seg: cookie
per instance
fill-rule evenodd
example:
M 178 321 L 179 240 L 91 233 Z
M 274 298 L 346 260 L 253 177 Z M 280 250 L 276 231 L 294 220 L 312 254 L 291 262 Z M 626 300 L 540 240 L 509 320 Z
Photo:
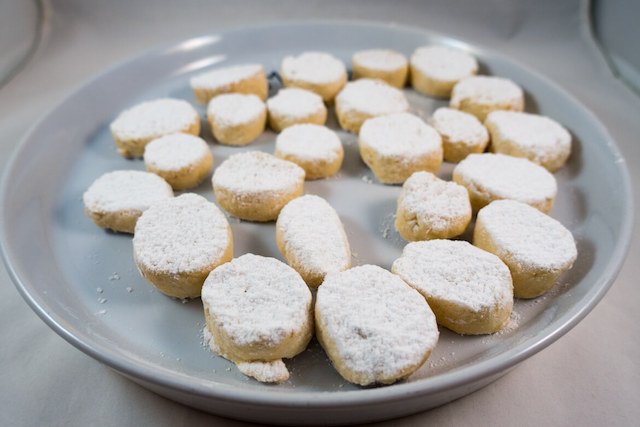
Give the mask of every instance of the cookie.
M 341 142 L 337 134 L 327 127 L 313 124 L 297 124 L 286 129 L 276 137 L 275 148 L 275 156 L 295 163 L 305 170 L 305 178 L 309 180 L 328 177 L 334 175 L 341 167 L 344 155 L 344 150 Z
M 577 256 L 577 249 L 572 233 L 558 221 L 526 204 L 511 200 L 501 200 L 493 202 L 478 212 L 473 237 L 474 245 L 496 255 L 508 266 L 512 276 L 514 289 L 514 296 L 518 298 L 534 298 L 546 292 L 552 288 L 562 273 L 571 268 Z
M 268 83 L 265 71 L 262 65 L 258 64 L 243 64 L 216 69 L 198 74 L 190 79 L 190 85 L 198 102 L 206 104 L 213 98 L 218 95 L 225 93 L 231 93 L 254 94 L 264 101 L 267 97 L 268 91 Z
M 424 297 L 397 276 L 377 266 L 363 265 L 338 273 L 328 273 L 317 293 L 315 309 L 316 335 L 336 370 L 348 381 L 361 385 L 368 385 L 376 383 L 389 384 L 411 375 L 425 362 L 437 344 L 439 334 L 435 317 Z
M 452 91 L 450 102 L 450 107 L 472 114 L 477 117 L 480 121 L 484 121 L 487 115 L 494 110 L 524 111 L 524 92 L 518 85 L 511 80 L 506 78 L 490 76 L 476 76 L 463 79 L 455 85 Z
M 276 224 L 276 239 L 279 250 L 287 261 L 289 265 L 299 273 L 310 288 L 315 289 L 321 284 L 327 273 L 344 271 L 350 267 L 351 261 L 350 246 L 342 223 L 335 209 L 323 198 L 313 195 L 304 195 L 293 200 L 283 207 L 279 215 Z
M 421 171 L 438 172 L 443 160 L 443 153 L 441 137 L 435 129 L 428 125 L 421 118 L 409 113 L 397 113 L 372 118 L 365 121 L 360 130 L 358 141 L 360 156 L 380 181 L 387 184 L 402 183 L 414 172 Z
M 215 169 L 212 180 L 215 196 L 220 206 L 230 214 L 241 219 L 252 221 L 271 221 L 276 219 L 283 206 L 293 199 L 301 195 L 303 190 L 305 174 L 304 170 L 295 164 L 266 153 L 255 151 L 249 151 L 230 156 L 219 166 Z
M 118 153 L 127 157 L 138 157 L 143 155 L 146 144 L 152 140 L 167 135 L 180 132 L 196 135 L 200 134 L 200 119 L 198 113 L 192 105 L 183 100 L 168 98 L 163 98 L 154 100 L 143 102 L 121 112 L 115 120 L 110 124 L 110 131 L 116 143 Z
M 257 138 L 264 130 L 266 124 L 267 112 L 265 105 L 258 96 L 251 94 L 232 93 L 219 95 L 214 98 L 209 102 L 207 110 L 207 115 L 213 134 L 217 141 L 223 144 L 238 146 L 247 144 Z
M 83 195 L 83 201 L 85 208 L 85 212 L 97 226 L 127 233 L 133 233 L 137 221 L 143 212 L 156 203 L 173 197 L 172 187 L 162 178 L 152 173 L 133 170 L 118 170 L 104 174 L 94 181 Z
M 275 131 L 279 132 L 290 126 L 297 124 L 308 123 L 320 125 L 324 125 L 327 117 L 327 109 L 324 104 L 322 97 L 313 92 L 306 90 L 293 87 L 281 89 L 274 97 L 268 99 L 266 105 L 267 105 L 269 126 Z
M 213 157 L 210 149 L 205 141 L 199 137 L 187 134 L 179 133 L 166 136 L 153 140 L 146 145 L 143 158 L 147 171 L 157 174 L 163 178 L 176 190 L 184 190 L 198 185 L 211 171 L 213 164 Z
M 345 65 L 342 61 L 330 54 L 321 52 L 305 52 L 296 57 L 294 56 L 288 56 L 283 59 L 281 66 L 281 75 L 283 83 L 285 87 L 296 87 L 314 92 L 321 96 L 326 103 L 331 105 L 337 93 L 343 88 L 347 81 L 347 73 Z
M 442 138 L 444 156 L 444 160 L 450 162 L 459 162 L 472 153 L 483 153 L 489 143 L 489 133 L 486 127 L 473 115 L 459 110 L 443 107 L 437 109 L 433 114 L 431 120 L 431 124 L 438 132 Z
M 459 334 L 491 334 L 503 329 L 508 324 L 513 305 L 513 288 L 511 275 L 507 267 L 497 256 L 476 247 L 465 241 L 441 240 L 433 240 L 426 242 L 413 242 L 405 246 L 401 256 L 393 262 L 392 271 L 424 296 L 435 315 L 438 323 Z
M 405 56 L 398 52 L 388 49 L 370 49 L 356 52 L 352 57 L 352 79 L 369 78 L 382 80 L 394 87 L 401 88 L 405 86 L 408 74 L 408 62 Z
M 402 237 L 411 241 L 452 238 L 463 233 L 469 225 L 472 215 L 472 210 L 467 190 L 462 186 L 452 182 L 441 180 L 433 174 L 428 172 L 414 172 L 404 183 L 398 199 L 395 226 Z
M 411 85 L 418 91 L 430 96 L 445 98 L 450 97 L 452 89 L 456 83 L 465 78 L 476 75 L 478 68 L 478 64 L 475 58 L 466 52 L 446 46 L 425 46 L 416 49 L 410 59 L 410 67 Z
M 200 296 L 203 284 L 209 273 L 215 268 L 231 260 L 233 253 L 233 237 L 228 221 L 218 207 L 201 196 L 193 193 L 186 193 L 177 197 L 155 204 L 143 213 L 136 224 L 133 242 L 134 260 L 144 278 L 166 295 L 179 298 L 191 298 Z

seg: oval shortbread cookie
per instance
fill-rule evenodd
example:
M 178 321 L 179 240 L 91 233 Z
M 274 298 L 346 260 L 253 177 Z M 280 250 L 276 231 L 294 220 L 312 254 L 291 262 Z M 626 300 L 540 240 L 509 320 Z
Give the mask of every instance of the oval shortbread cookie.
M 207 116 L 214 136 L 218 142 L 229 145 L 245 145 L 257 138 L 263 131 L 265 127 L 267 115 L 266 107 L 260 98 L 252 94 L 246 94 L 233 93 L 218 95 L 209 102 L 207 110 Z
M 190 79 L 190 85 L 197 100 L 204 104 L 208 103 L 213 97 L 225 93 L 235 93 L 254 94 L 264 101 L 267 97 L 268 91 L 268 83 L 265 71 L 262 65 L 258 64 L 245 64 L 216 69 L 205 72 L 195 76 Z
M 472 215 L 472 210 L 467 190 L 463 186 L 437 178 L 434 174 L 427 172 L 415 172 L 404 183 L 398 199 L 395 226 L 401 236 L 410 241 L 451 238 L 462 234 L 469 225 Z
M 433 114 L 431 120 L 431 125 L 438 131 L 442 138 L 444 156 L 444 160 L 451 162 L 459 162 L 471 153 L 483 153 L 489 142 L 489 133 L 486 127 L 473 115 L 455 109 L 442 107 L 437 109 Z
M 276 240 L 279 249 L 287 261 L 302 277 L 310 288 L 316 289 L 322 282 L 327 273 L 344 271 L 350 267 L 351 261 L 350 246 L 341 221 L 336 211 L 323 198 L 313 195 L 305 195 L 291 201 L 281 210 L 276 223 Z
M 266 153 L 255 151 L 250 151 L 232 155 L 216 168 L 212 178 L 213 189 L 217 200 L 221 207 L 232 215 L 242 219 L 253 221 L 268 221 L 275 220 L 283 206 L 293 199 L 301 195 L 303 190 L 305 174 L 304 170 L 294 163 L 280 159 Z
M 318 290 L 315 307 L 316 335 L 337 371 L 348 381 L 362 385 L 377 383 L 388 384 L 409 376 L 425 362 L 437 344 L 439 334 L 435 317 L 424 297 L 395 275 L 377 266 L 364 265 L 342 272 L 328 274 Z
M 544 293 L 553 287 L 560 275 L 572 266 L 577 256 L 577 249 L 572 233 L 559 222 L 526 204 L 510 200 L 502 200 L 493 202 L 478 212 L 474 230 L 473 244 L 496 255 L 509 267 L 513 280 L 514 296 L 520 298 L 534 298 Z
M 213 156 L 207 144 L 203 139 L 192 135 L 179 133 L 166 136 L 153 140 L 145 146 L 144 161 L 147 170 L 162 177 L 176 190 L 181 190 L 193 187 L 200 183 L 212 169 L 213 163 Z
M 156 203 L 173 197 L 172 187 L 162 178 L 152 173 L 133 170 L 119 170 L 106 173 L 94 181 L 83 195 L 83 200 L 86 214 L 100 227 L 128 233 L 133 233 L 137 221 L 143 212 Z
M 320 125 L 324 125 L 327 117 L 327 109 L 321 97 L 315 93 L 310 91 L 293 87 L 281 89 L 274 97 L 267 99 L 268 118 L 270 127 L 275 131 L 279 132 L 290 126 L 297 124 L 308 123 Z
M 361 157 L 381 182 L 390 184 L 403 182 L 416 171 L 422 171 L 437 172 L 442 163 L 443 153 L 441 137 L 435 129 L 428 125 L 421 118 L 409 113 L 397 113 L 372 118 L 365 121 L 360 130 L 358 142 Z
M 511 199 L 526 203 L 545 213 L 550 212 L 557 193 L 557 185 L 556 180 L 552 174 L 544 168 L 526 159 L 509 156 L 501 154 L 485 153 L 481 154 L 472 154 L 458 164 L 453 171 L 453 181 L 467 188 L 473 209 L 477 211 L 494 200 L 505 199 Z
M 143 156 L 145 145 L 152 140 L 167 135 L 180 132 L 196 135 L 200 134 L 200 119 L 198 113 L 193 106 L 184 100 L 168 98 L 163 98 L 144 102 L 122 112 L 110 125 L 110 130 L 117 146 L 118 153 L 124 156 L 130 157 Z
M 473 246 L 465 241 L 441 240 L 434 240 L 427 242 L 414 242 L 406 245 L 401 256 L 393 263 L 392 272 L 396 274 L 425 297 L 434 313 L 438 323 L 460 334 L 490 334 L 503 329 L 508 323 L 513 304 L 513 288 L 511 276 L 508 268 L 497 256 Z
M 409 109 L 409 104 L 406 97 L 402 91 L 380 80 L 364 78 L 348 83 L 344 88 L 336 97 L 336 113 L 340 124 L 343 129 L 356 133 L 358 133 L 364 121 L 370 118 L 394 113 L 407 112 Z
M 334 56 L 327 53 L 319 52 L 306 52 L 296 57 L 292 56 L 288 56 L 283 59 L 281 66 L 281 76 L 285 87 L 297 87 L 309 90 L 316 93 L 321 96 L 326 103 L 332 104 L 335 96 L 344 86 L 347 81 L 347 72 L 344 63 Z
M 167 295 L 180 298 L 195 297 L 200 296 L 202 286 L 210 270 L 232 259 L 233 253 L 233 240 L 231 230 L 227 219 L 217 206 L 203 197 L 193 193 L 186 193 L 176 197 L 154 205 L 143 213 L 136 225 L 133 241 L 134 260 L 145 279 Z
M 370 78 L 383 80 L 390 85 L 399 88 L 405 87 L 408 73 L 408 62 L 405 56 L 398 52 L 388 49 L 371 49 L 356 52 L 352 57 L 352 79 L 355 80 L 362 78 Z
M 309 180 L 328 177 L 335 174 L 341 167 L 344 155 L 344 150 L 337 133 L 324 126 L 309 124 L 297 124 L 286 129 L 276 137 L 275 150 L 275 156 L 295 163 L 304 169 L 306 174 L 305 178 Z
M 411 84 L 417 90 L 427 95 L 438 97 L 448 98 L 455 84 L 462 79 L 475 75 L 478 70 L 478 64 L 474 57 L 467 53 L 460 50 L 445 46 L 425 46 L 415 50 L 410 59 L 410 66 Z
M 502 111 L 494 111 L 487 116 L 485 123 L 491 135 L 491 151 L 518 157 L 523 157 L 543 166 L 552 172 L 562 168 L 570 154 L 571 148 L 571 135 L 563 126 L 548 117 L 520 112 Z
M 452 91 L 450 103 L 450 107 L 475 115 L 480 121 L 484 121 L 486 117 L 491 111 L 500 110 L 523 111 L 524 107 L 524 92 L 518 85 L 509 79 L 492 76 L 474 76 L 463 79 L 455 85 Z
M 251 254 L 246 254 L 213 270 L 206 280 L 202 290 L 202 299 L 207 329 L 211 336 L 210 347 L 218 354 L 234 362 L 242 372 L 264 382 L 280 382 L 286 380 L 290 374 L 280 359 L 290 358 L 304 350 L 313 334 L 312 295 L 299 274 L 289 266 L 275 259 Z

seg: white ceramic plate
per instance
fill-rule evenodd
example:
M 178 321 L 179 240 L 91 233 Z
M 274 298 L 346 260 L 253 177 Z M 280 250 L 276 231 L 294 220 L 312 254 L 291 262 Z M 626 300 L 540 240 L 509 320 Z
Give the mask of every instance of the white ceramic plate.
M 621 266 L 631 235 L 632 208 L 628 175 L 618 149 L 596 118 L 564 91 L 538 75 L 491 52 L 423 31 L 378 25 L 347 23 L 302 23 L 243 28 L 191 39 L 143 54 L 112 69 L 84 85 L 39 122 L 20 144 L 4 173 L 1 196 L 3 257 L 19 291 L 42 319 L 76 347 L 137 382 L 165 396 L 214 413 L 247 420 L 287 424 L 364 422 L 394 417 L 431 408 L 478 389 L 560 337 L 586 315 L 604 295 Z M 84 214 L 81 195 L 100 174 L 116 169 L 145 169 L 141 160 L 128 160 L 118 156 L 107 126 L 121 110 L 141 101 L 166 96 L 183 98 L 197 105 L 187 83 L 191 75 L 213 67 L 252 62 L 262 63 L 268 72 L 277 71 L 282 57 L 310 50 L 329 51 L 348 63 L 353 52 L 366 48 L 392 48 L 409 56 L 417 46 L 446 43 L 472 52 L 481 62 L 481 73 L 509 77 L 521 85 L 527 93 L 527 111 L 548 115 L 566 126 L 574 136 L 573 153 L 567 165 L 556 174 L 560 191 L 552 214 L 573 232 L 580 252 L 576 264 L 550 293 L 533 301 L 516 301 L 511 325 L 504 331 L 491 336 L 465 337 L 442 329 L 439 345 L 427 363 L 408 380 L 387 387 L 359 388 L 344 381 L 333 369 L 315 340 L 308 350 L 288 362 L 292 379 L 280 385 L 263 385 L 239 373 L 233 364 L 212 354 L 202 343 L 203 314 L 200 300 L 183 302 L 165 297 L 144 281 L 132 261 L 131 236 L 98 229 Z M 340 132 L 346 151 L 343 168 L 336 177 L 306 183 L 305 192 L 324 196 L 340 213 L 353 246 L 353 265 L 372 263 L 389 268 L 405 244 L 392 225 L 399 186 L 382 186 L 359 159 L 355 135 Z M 246 223 L 231 219 L 236 256 L 250 252 L 282 258 L 277 250 L 273 224 Z M 226 147 L 212 142 L 202 105 L 197 106 L 203 118 L 203 136 L 210 142 L 217 167 L 230 154 L 249 148 L 273 152 L 274 133 L 268 131 L 246 148 Z M 407 89 L 413 111 L 425 118 L 446 102 L 425 97 Z M 214 201 L 209 179 L 194 190 Z M 449 180 L 453 165 L 444 164 L 439 176 Z M 328 125 L 338 129 L 332 109 Z

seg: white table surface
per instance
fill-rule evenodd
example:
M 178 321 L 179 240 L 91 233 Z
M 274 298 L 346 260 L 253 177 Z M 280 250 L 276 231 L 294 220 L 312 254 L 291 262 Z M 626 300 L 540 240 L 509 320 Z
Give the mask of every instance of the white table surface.
M 599 118 L 617 143 L 627 162 L 633 182 L 636 212 L 640 198 L 640 98 L 614 78 L 590 38 L 586 17 L 587 4 L 576 1 L 553 2 L 467 1 L 321 1 L 305 2 L 283 1 L 107 1 L 69 0 L 47 3 L 44 37 L 34 57 L 0 92 L 0 168 L 5 166 L 10 153 L 36 120 L 87 79 L 125 59 L 158 45 L 235 26 L 299 19 L 351 19 L 388 22 L 432 30 L 499 52 L 555 81 L 570 92 Z M 611 290 L 593 311 L 568 334 L 497 381 L 469 396 L 432 410 L 384 423 L 388 425 L 637 425 L 640 420 L 640 288 L 637 283 L 640 272 L 640 243 L 634 238 L 626 262 Z M 247 425 L 191 409 L 151 393 L 77 350 L 49 329 L 25 304 L 1 264 L 0 275 L 0 426 L 29 425 Z

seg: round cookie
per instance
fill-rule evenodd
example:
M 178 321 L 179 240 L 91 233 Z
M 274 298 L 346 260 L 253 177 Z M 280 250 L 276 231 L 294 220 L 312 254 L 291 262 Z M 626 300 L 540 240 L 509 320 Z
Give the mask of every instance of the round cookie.
M 491 151 L 518 157 L 523 157 L 543 166 L 551 172 L 558 170 L 564 165 L 571 152 L 571 135 L 563 126 L 548 117 L 520 112 L 504 111 L 494 111 L 486 117 L 485 124 L 491 135 Z
M 262 65 L 258 64 L 245 64 L 216 69 L 193 76 L 190 80 L 190 85 L 198 102 L 205 104 L 209 102 L 213 97 L 225 93 L 233 93 L 254 94 L 264 101 L 267 97 L 268 93 L 268 83 L 265 71 Z
M 149 141 L 169 134 L 181 132 L 196 135 L 200 134 L 200 118 L 198 113 L 192 105 L 183 100 L 168 98 L 163 98 L 154 100 L 143 102 L 121 112 L 115 120 L 110 124 L 110 131 L 116 143 L 119 154 L 129 157 L 143 156 L 145 146 Z
M 283 206 L 293 199 L 301 195 L 303 190 L 305 171 L 294 163 L 280 159 L 266 153 L 255 151 L 250 151 L 232 155 L 216 168 L 212 178 L 212 182 L 215 196 L 220 206 L 230 214 L 244 220 L 255 221 L 268 221 L 275 220 Z
M 404 183 L 398 199 L 395 226 L 402 237 L 409 241 L 453 238 L 463 233 L 469 225 L 472 215 L 472 211 L 468 193 L 464 187 L 453 182 L 445 181 L 428 172 L 414 172 Z
M 321 284 L 327 273 L 344 271 L 351 266 L 351 257 L 350 246 L 342 223 L 335 209 L 323 198 L 313 195 L 304 195 L 293 200 L 283 207 L 279 215 L 276 224 L 276 239 L 279 250 L 292 268 L 298 272 L 310 288 L 315 289 Z
M 321 97 L 315 93 L 307 90 L 292 87 L 282 89 L 273 97 L 267 100 L 268 118 L 270 127 L 275 131 L 279 132 L 290 126 L 297 124 L 308 123 L 320 125 L 324 125 L 327 117 L 327 109 Z
M 388 49 L 371 49 L 356 52 L 352 57 L 352 79 L 369 78 L 382 80 L 394 87 L 401 88 L 405 86 L 407 80 L 408 70 L 408 62 L 405 56 L 398 52 Z
M 552 288 L 561 274 L 571 268 L 577 256 L 577 249 L 572 233 L 559 222 L 526 204 L 511 200 L 500 200 L 493 202 L 478 212 L 473 237 L 474 245 L 496 255 L 508 266 L 512 276 L 514 289 L 514 296 L 518 298 L 534 298 L 546 292 Z
M 544 168 L 526 159 L 499 154 L 487 153 L 471 154 L 457 165 L 453 172 L 453 181 L 463 186 L 468 190 L 472 208 L 477 211 L 494 200 L 507 199 L 516 200 L 530 205 L 545 213 L 550 213 L 557 193 L 557 183 L 553 175 Z
M 473 246 L 465 241 L 441 240 L 433 240 L 426 242 L 414 242 L 406 245 L 400 258 L 394 261 L 392 271 L 424 296 L 434 313 L 439 324 L 461 334 L 492 334 L 502 329 L 508 324 L 513 304 L 513 288 L 511 275 L 507 267 L 497 256 Z
M 250 254 L 246 254 L 213 270 L 207 278 L 202 289 L 202 299 L 207 329 L 211 337 L 210 345 L 216 353 L 234 362 L 243 373 L 265 382 L 280 382 L 286 380 L 290 374 L 280 359 L 293 357 L 305 349 L 313 334 L 312 299 L 311 293 L 297 272 L 277 259 Z
M 312 91 L 321 96 L 325 102 L 331 105 L 337 93 L 343 88 L 347 81 L 347 72 L 344 63 L 334 56 L 327 53 L 319 52 L 306 52 L 296 57 L 292 56 L 288 56 L 283 59 L 281 66 L 281 75 L 283 83 L 285 87 L 296 87 Z
M 173 197 L 172 187 L 162 178 L 152 173 L 133 170 L 118 170 L 104 174 L 95 180 L 83 195 L 83 201 L 85 208 L 85 212 L 97 226 L 123 232 L 133 233 L 137 221 L 143 212 L 156 203 Z
M 489 142 L 489 133 L 486 127 L 474 116 L 459 110 L 443 107 L 437 109 L 433 114 L 431 120 L 431 125 L 438 131 L 442 138 L 444 154 L 444 160 L 451 162 L 458 162 L 462 160 L 472 153 L 483 153 Z
M 304 169 L 308 180 L 328 177 L 335 174 L 341 167 L 344 155 L 344 150 L 341 142 L 337 134 L 327 127 L 313 124 L 297 124 L 286 129 L 276 137 L 275 148 L 275 156 L 295 163 Z
M 425 46 L 416 49 L 410 59 L 410 75 L 413 88 L 427 95 L 436 97 L 449 98 L 454 85 L 462 79 L 475 75 L 478 70 L 478 64 L 475 58 L 469 54 L 460 50 L 445 46 Z
M 219 95 L 214 98 L 209 102 L 207 110 L 207 116 L 214 136 L 218 142 L 229 145 L 245 145 L 257 138 L 263 131 L 265 127 L 267 115 L 267 111 L 265 105 L 258 96 L 251 94 L 230 93 Z
M 192 193 L 186 193 L 179 196 L 154 205 L 143 213 L 136 224 L 133 242 L 133 252 L 135 262 L 145 279 L 166 295 L 181 298 L 191 298 L 200 296 L 203 284 L 209 273 L 218 266 L 231 260 L 233 255 L 233 239 L 229 224 L 225 216 L 215 205 L 199 195 Z
M 437 344 L 439 334 L 435 317 L 424 297 L 395 275 L 377 266 L 363 265 L 338 273 L 329 273 L 318 289 L 315 308 L 316 336 L 338 372 L 348 381 L 361 385 L 378 383 L 389 384 L 412 374 L 425 362 Z
M 524 107 L 524 92 L 518 85 L 509 79 L 491 76 L 474 76 L 463 79 L 455 85 L 452 91 L 450 102 L 450 107 L 475 115 L 480 121 L 484 121 L 486 117 L 491 111 L 498 110 L 523 111 Z
M 407 112 L 409 109 L 409 104 L 406 97 L 402 91 L 388 84 L 381 80 L 364 78 L 348 83 L 336 97 L 336 113 L 340 124 L 343 129 L 356 133 L 360 132 L 360 128 L 365 121 L 370 118 L 394 113 Z
M 422 171 L 437 172 L 443 161 L 443 152 L 441 138 L 437 131 L 415 115 L 408 113 L 397 113 L 372 118 L 365 121 L 360 130 L 358 142 L 361 157 L 381 182 L 389 184 L 404 182 L 413 172 Z
M 206 142 L 201 138 L 188 134 L 176 133 L 153 140 L 146 145 L 143 158 L 147 170 L 162 177 L 176 190 L 181 190 L 193 187 L 200 183 L 211 170 L 213 165 L 213 156 Z

